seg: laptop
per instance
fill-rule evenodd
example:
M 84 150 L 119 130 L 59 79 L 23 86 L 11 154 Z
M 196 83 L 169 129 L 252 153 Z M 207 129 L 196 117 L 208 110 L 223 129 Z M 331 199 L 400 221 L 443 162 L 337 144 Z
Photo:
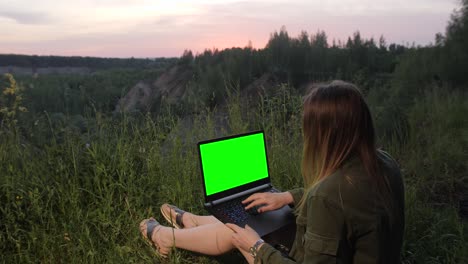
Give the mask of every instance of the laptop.
M 266 235 L 294 222 L 295 220 L 292 210 L 288 205 L 277 210 L 262 213 L 258 213 L 255 208 L 246 212 L 245 205 L 240 202 L 255 192 L 280 192 L 272 186 L 269 174 L 264 131 L 256 131 L 248 133 L 198 142 L 199 155 L 205 202 L 203 207 L 223 223 L 233 223 L 243 227 L 247 224 L 262 236 Z

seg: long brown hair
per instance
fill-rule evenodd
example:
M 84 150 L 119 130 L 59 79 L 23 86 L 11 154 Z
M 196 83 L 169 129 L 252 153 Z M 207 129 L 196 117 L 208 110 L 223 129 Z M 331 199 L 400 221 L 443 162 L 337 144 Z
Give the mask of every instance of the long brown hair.
M 390 194 L 391 190 L 386 177 L 380 172 L 375 143 L 375 134 L 371 114 L 362 94 L 355 85 L 341 81 L 334 81 L 329 84 L 324 84 L 313 86 L 309 93 L 305 96 L 303 103 L 303 148 L 302 171 L 305 187 L 309 189 L 321 180 L 338 170 L 346 160 L 355 155 L 359 157 L 366 172 L 374 181 L 388 212 L 390 212 L 391 202 Z

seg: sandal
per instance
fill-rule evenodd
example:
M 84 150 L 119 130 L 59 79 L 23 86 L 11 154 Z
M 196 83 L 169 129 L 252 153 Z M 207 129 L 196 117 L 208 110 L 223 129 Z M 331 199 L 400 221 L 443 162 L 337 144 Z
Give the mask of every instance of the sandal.
M 172 225 L 177 229 L 181 229 L 184 228 L 184 225 L 182 221 L 183 213 L 184 215 L 185 211 L 173 205 L 165 204 L 163 204 L 160 209 L 162 215 L 166 220 L 166 221 Z M 175 222 L 171 216 L 172 211 L 173 211 L 177 214 L 176 215 Z M 163 207 L 167 206 L 170 208 L 169 212 L 165 211 Z
M 157 226 L 160 226 L 160 223 L 156 220 L 153 218 L 149 218 L 151 219 L 146 220 L 146 236 L 147 237 L 143 236 L 144 238 L 147 242 L 148 243 L 156 249 L 156 254 L 160 257 L 166 258 L 168 256 L 163 254 L 160 251 L 160 247 L 156 242 L 152 240 L 152 236 L 154 231 Z

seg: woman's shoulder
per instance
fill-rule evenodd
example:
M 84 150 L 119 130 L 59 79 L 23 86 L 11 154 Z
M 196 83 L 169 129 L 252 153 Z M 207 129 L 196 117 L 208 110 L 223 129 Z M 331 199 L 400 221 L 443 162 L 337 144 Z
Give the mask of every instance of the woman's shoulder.
M 387 152 L 381 149 L 378 149 L 377 152 L 377 157 L 381 163 L 392 169 L 399 171 L 399 166 L 396 160 Z
M 321 199 L 326 200 L 332 203 L 340 204 L 344 194 L 348 192 L 348 184 L 346 180 L 346 174 L 345 170 L 341 169 L 334 173 L 324 178 L 318 182 L 308 191 L 306 196 L 307 200 L 314 199 Z
M 323 179 L 312 187 L 307 194 L 307 199 L 320 197 L 334 203 L 342 204 L 345 203 L 351 206 L 354 204 L 358 205 L 363 203 L 363 201 L 371 202 L 375 195 L 373 192 L 373 180 L 367 174 L 361 160 L 357 157 L 352 157 L 338 170 L 334 173 Z M 377 150 L 377 157 L 381 168 L 381 172 L 389 177 L 393 185 L 401 185 L 402 180 L 398 163 L 386 152 L 382 150 Z
M 380 168 L 387 178 L 391 186 L 393 192 L 400 196 L 404 193 L 404 186 L 403 179 L 400 167 L 397 161 L 388 153 L 382 150 L 377 150 L 377 154 L 380 164 Z

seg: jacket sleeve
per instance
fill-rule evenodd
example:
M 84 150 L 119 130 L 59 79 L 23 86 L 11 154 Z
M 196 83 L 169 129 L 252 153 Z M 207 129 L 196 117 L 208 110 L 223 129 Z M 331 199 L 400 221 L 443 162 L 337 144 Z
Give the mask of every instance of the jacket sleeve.
M 315 196 L 307 197 L 307 225 L 303 240 L 304 246 L 304 259 L 303 263 L 320 264 L 337 263 L 338 253 L 338 249 L 343 232 L 344 224 L 344 219 L 343 212 L 340 206 L 328 200 L 324 197 Z
M 304 188 L 298 188 L 294 189 L 287 191 L 290 192 L 293 197 L 294 205 L 297 205 L 301 199 L 304 193 Z
M 254 263 L 270 264 L 288 264 L 297 263 L 293 260 L 285 257 L 281 254 L 282 253 L 270 245 L 266 243 L 260 248 L 260 249 L 254 261 Z
M 276 249 L 270 245 L 266 243 L 260 248 L 260 249 L 255 260 L 255 263 L 265 263 L 271 264 L 269 263 L 276 264 L 283 263 L 287 264 L 292 263 L 296 263 L 295 261 L 282 255 L 281 252 Z M 304 188 L 297 188 L 295 189 L 287 191 L 290 192 L 293 197 L 294 203 L 295 205 L 299 202 L 302 197 L 304 193 Z
M 313 196 L 307 198 L 306 206 L 307 210 L 307 219 L 306 232 L 302 240 L 304 248 L 304 260 L 300 263 L 320 264 L 337 263 L 338 249 L 341 235 L 343 231 L 344 219 L 341 208 L 339 206 L 323 197 Z M 274 249 L 271 245 L 265 244 L 259 250 L 255 263 L 270 263 L 274 264 L 287 263 L 297 263 L 292 260 L 283 256 L 278 250 Z

